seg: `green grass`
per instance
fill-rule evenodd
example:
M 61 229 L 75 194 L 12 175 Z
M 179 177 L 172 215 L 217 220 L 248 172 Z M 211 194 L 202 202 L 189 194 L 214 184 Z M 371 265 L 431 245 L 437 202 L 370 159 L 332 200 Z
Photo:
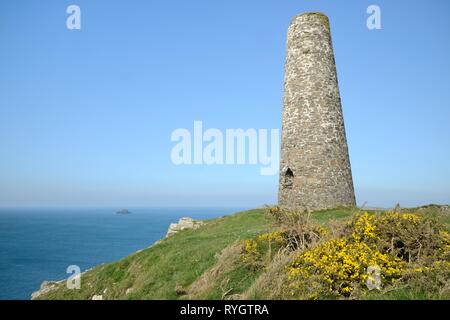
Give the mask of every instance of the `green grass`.
M 318 222 L 322 224 L 326 224 L 332 220 L 337 220 L 346 218 L 352 216 L 355 212 L 359 211 L 357 209 L 349 208 L 337 208 L 339 209 L 335 209 L 319 211 L 312 213 L 312 217 Z
M 374 291 L 367 294 L 363 297 L 367 300 L 427 300 L 431 298 L 426 292 L 420 290 L 410 289 L 400 289 L 387 292 L 378 292 Z
M 197 299 L 216 300 L 220 300 L 228 297 L 235 294 L 240 294 L 250 287 L 250 286 L 258 277 L 262 272 L 260 271 L 250 270 L 242 264 L 236 264 L 233 269 L 223 273 L 219 274 L 214 280 L 213 286 L 200 295 L 197 295 L 193 298 Z

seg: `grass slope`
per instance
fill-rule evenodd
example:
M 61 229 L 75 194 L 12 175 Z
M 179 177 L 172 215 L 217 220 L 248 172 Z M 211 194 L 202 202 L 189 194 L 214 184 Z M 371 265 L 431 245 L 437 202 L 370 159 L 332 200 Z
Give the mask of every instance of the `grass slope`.
M 270 230 L 270 223 L 266 218 L 264 209 L 257 209 L 207 221 L 205 225 L 196 230 L 185 230 L 163 240 L 149 248 L 137 252 L 117 262 L 98 266 L 82 274 L 80 290 L 67 290 L 64 282 L 59 283 L 56 289 L 40 296 L 39 299 L 90 299 L 95 295 L 102 295 L 104 299 L 214 299 L 233 298 L 233 294 L 248 298 L 272 298 L 268 296 L 261 296 L 252 292 L 258 284 L 258 279 L 264 271 L 246 269 L 237 259 L 240 245 L 232 245 L 237 241 L 248 239 Z M 320 224 L 327 224 L 331 220 L 348 218 L 359 210 L 353 209 L 338 209 L 316 212 L 312 216 Z M 414 293 L 406 292 L 393 292 L 388 296 L 380 297 L 374 294 L 367 299 L 392 298 L 422 298 L 421 292 Z M 434 215 L 436 207 L 430 206 L 418 209 Z M 450 218 L 446 218 L 445 223 L 450 226 Z M 264 276 L 271 277 L 269 269 Z
M 177 299 L 183 294 L 182 290 L 193 282 L 215 263 L 215 255 L 227 246 L 236 240 L 252 237 L 267 230 L 269 226 L 262 209 L 239 213 L 225 217 L 207 221 L 206 225 L 196 230 L 185 230 L 165 239 L 151 247 L 133 254 L 117 262 L 98 266 L 82 275 L 81 290 L 67 290 L 64 283 L 60 284 L 57 289 L 39 298 L 42 299 L 91 299 L 93 295 L 103 295 L 103 299 Z

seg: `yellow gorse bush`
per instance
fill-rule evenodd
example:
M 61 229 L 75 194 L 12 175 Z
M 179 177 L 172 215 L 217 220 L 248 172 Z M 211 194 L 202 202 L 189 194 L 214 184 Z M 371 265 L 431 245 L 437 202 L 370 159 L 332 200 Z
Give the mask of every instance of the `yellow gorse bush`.
M 275 231 L 276 232 L 267 233 L 260 235 L 257 238 L 258 241 L 275 241 L 280 242 L 280 243 L 284 241 L 283 235 L 281 232 Z
M 257 243 L 256 241 L 252 239 L 247 239 L 249 240 L 245 240 L 244 250 L 245 254 L 253 254 L 257 253 Z
M 320 295 L 337 295 L 348 296 L 354 289 L 356 284 L 364 285 L 368 277 L 367 268 L 371 266 L 378 266 L 381 270 L 381 276 L 383 280 L 391 280 L 397 278 L 402 274 L 403 264 L 398 258 L 393 258 L 362 242 L 356 242 L 350 241 L 344 238 L 340 238 L 326 242 L 312 249 L 301 253 L 296 256 L 292 264 L 288 269 L 288 275 L 291 282 L 291 287 L 295 296 L 297 290 L 307 287 L 316 289 L 308 293 L 310 298 L 314 298 Z M 305 286 L 310 280 L 321 283 L 321 286 Z
M 446 256 L 450 256 L 450 236 L 449 232 L 445 231 L 440 231 L 440 236 L 442 240 L 443 244 L 443 245 L 440 249 L 442 255 Z
M 379 268 L 381 285 L 391 284 L 404 275 L 430 272 L 438 268 L 450 270 L 450 236 L 447 231 L 443 231 L 440 226 L 431 220 L 424 219 L 419 215 L 408 213 L 388 212 L 378 215 L 365 212 L 356 215 L 346 225 L 339 238 L 326 241 L 311 249 L 301 251 L 296 255 L 292 264 L 288 266 L 287 271 L 293 295 L 299 295 L 313 298 L 331 296 L 350 296 L 356 288 L 367 289 L 366 283 L 369 277 L 368 271 L 369 267 Z
M 380 238 L 379 235 L 380 230 L 377 226 L 385 225 L 389 225 L 392 227 L 400 227 L 405 224 L 413 227 L 417 225 L 420 221 L 420 216 L 413 214 L 402 214 L 394 212 L 389 211 L 381 215 L 370 215 L 366 212 L 356 215 L 353 221 L 349 222 L 352 224 L 353 231 L 352 236 L 355 241 L 359 241 L 376 240 Z
M 418 215 L 412 214 L 401 214 L 400 216 L 402 220 L 408 221 L 409 222 L 415 225 L 419 224 L 420 218 Z
M 275 207 L 269 210 L 269 218 L 273 220 L 276 231 L 262 234 L 252 239 L 246 240 L 243 247 L 242 260 L 249 266 L 260 270 L 269 264 L 273 253 L 281 249 L 286 253 L 294 253 L 294 258 L 284 269 L 288 288 L 294 297 L 315 299 L 324 298 L 353 298 L 366 294 L 369 290 L 380 289 L 403 285 L 412 279 L 417 279 L 417 283 L 428 283 L 420 279 L 434 273 L 437 283 L 446 283 L 450 276 L 450 235 L 439 221 L 430 216 L 401 212 L 390 211 L 378 214 L 364 212 L 356 214 L 350 219 L 332 224 L 325 227 L 313 220 L 308 212 L 290 211 L 284 208 Z
M 244 255 L 258 254 L 258 249 L 261 245 L 262 244 L 266 242 L 276 242 L 281 244 L 284 240 L 283 235 L 281 232 L 275 231 L 276 232 L 266 233 L 262 234 L 256 237 L 256 239 L 249 239 L 245 240 L 244 245 Z
M 376 239 L 377 237 L 376 232 L 376 228 L 375 223 L 376 217 L 372 215 L 369 215 L 367 212 L 362 214 L 358 215 L 353 223 L 353 231 L 352 236 L 355 241 L 359 241 L 371 239 Z
M 264 255 L 268 254 L 270 260 L 273 250 L 278 250 L 284 244 L 284 240 L 283 233 L 278 231 L 273 231 L 275 232 L 265 233 L 260 235 L 253 239 L 249 239 L 245 240 L 241 256 L 241 260 L 253 268 L 258 268 L 262 266 L 261 261 Z

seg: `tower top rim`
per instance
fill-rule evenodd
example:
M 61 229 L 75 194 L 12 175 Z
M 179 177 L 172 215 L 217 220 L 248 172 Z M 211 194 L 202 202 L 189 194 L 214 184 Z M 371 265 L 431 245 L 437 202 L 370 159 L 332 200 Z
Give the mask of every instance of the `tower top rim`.
M 328 19 L 328 17 L 325 13 L 318 11 L 305 11 L 307 12 L 303 12 L 298 14 L 293 17 L 296 18 L 301 16 L 314 15 L 322 16 Z
M 307 17 L 315 17 L 320 19 L 325 26 L 328 31 L 330 31 L 330 23 L 329 19 L 327 15 L 321 12 L 317 11 L 307 11 L 309 12 L 304 12 L 294 16 L 291 21 L 290 25 L 296 24 L 299 19 Z

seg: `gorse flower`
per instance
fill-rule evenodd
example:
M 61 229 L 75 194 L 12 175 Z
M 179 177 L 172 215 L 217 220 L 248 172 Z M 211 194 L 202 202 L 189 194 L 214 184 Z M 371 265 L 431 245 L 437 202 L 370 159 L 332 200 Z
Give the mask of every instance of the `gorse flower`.
M 375 222 L 376 217 L 365 212 L 365 213 L 358 215 L 353 223 L 353 231 L 352 236 L 355 241 L 359 241 L 371 239 L 375 239 L 377 238 Z
M 269 265 L 274 253 L 289 254 L 289 264 L 283 266 L 286 288 L 293 297 L 314 299 L 341 298 L 354 298 L 366 294 L 370 290 L 380 290 L 406 284 L 407 279 L 423 277 L 431 278 L 430 273 L 439 274 L 436 281 L 447 281 L 450 276 L 450 234 L 438 220 L 430 216 L 401 212 L 386 212 L 379 214 L 364 212 L 356 214 L 348 220 L 332 223 L 325 227 L 315 221 L 308 212 L 291 211 L 277 207 L 269 210 L 269 216 L 274 222 L 275 231 L 259 235 L 244 242 L 241 259 L 248 267 L 258 270 L 264 269 Z
M 295 258 L 291 266 L 288 267 L 288 274 L 294 294 L 296 290 L 305 288 L 305 283 L 309 283 L 310 281 L 321 282 L 320 292 L 310 292 L 308 296 L 313 297 L 318 294 L 344 296 L 349 296 L 354 289 L 355 284 L 364 285 L 368 277 L 367 268 L 371 266 L 378 266 L 381 270 L 381 277 L 384 281 L 400 277 L 403 267 L 403 263 L 397 258 L 393 258 L 362 242 L 354 241 L 350 241 L 344 238 L 340 238 L 326 242 L 312 249 L 298 254 Z
M 246 254 L 253 254 L 257 253 L 257 242 L 251 239 L 245 241 L 245 248 L 244 250 Z
M 282 232 L 276 231 L 275 232 L 265 233 L 260 235 L 253 239 L 249 239 L 245 240 L 241 256 L 241 260 L 245 263 L 252 268 L 256 269 L 260 269 L 264 264 L 262 260 L 266 255 L 268 259 L 271 259 L 272 253 L 277 251 L 283 246 L 285 242 L 284 237 Z
M 275 231 L 276 232 L 267 233 L 260 235 L 257 238 L 258 241 L 275 241 L 280 242 L 280 243 L 284 241 L 283 235 L 281 232 Z
M 288 266 L 287 271 L 293 296 L 298 294 L 302 296 L 306 293 L 309 298 L 337 296 L 349 297 L 357 287 L 363 290 L 367 289 L 366 283 L 373 280 L 373 276 L 368 274 L 368 270 L 375 267 L 380 271 L 379 278 L 381 285 L 394 283 L 404 275 L 430 272 L 437 269 L 450 271 L 450 235 L 436 222 L 411 213 L 386 212 L 380 215 L 364 213 L 356 215 L 349 221 L 340 238 L 329 240 L 319 244 L 313 248 L 301 251 L 296 255 L 293 262 Z

